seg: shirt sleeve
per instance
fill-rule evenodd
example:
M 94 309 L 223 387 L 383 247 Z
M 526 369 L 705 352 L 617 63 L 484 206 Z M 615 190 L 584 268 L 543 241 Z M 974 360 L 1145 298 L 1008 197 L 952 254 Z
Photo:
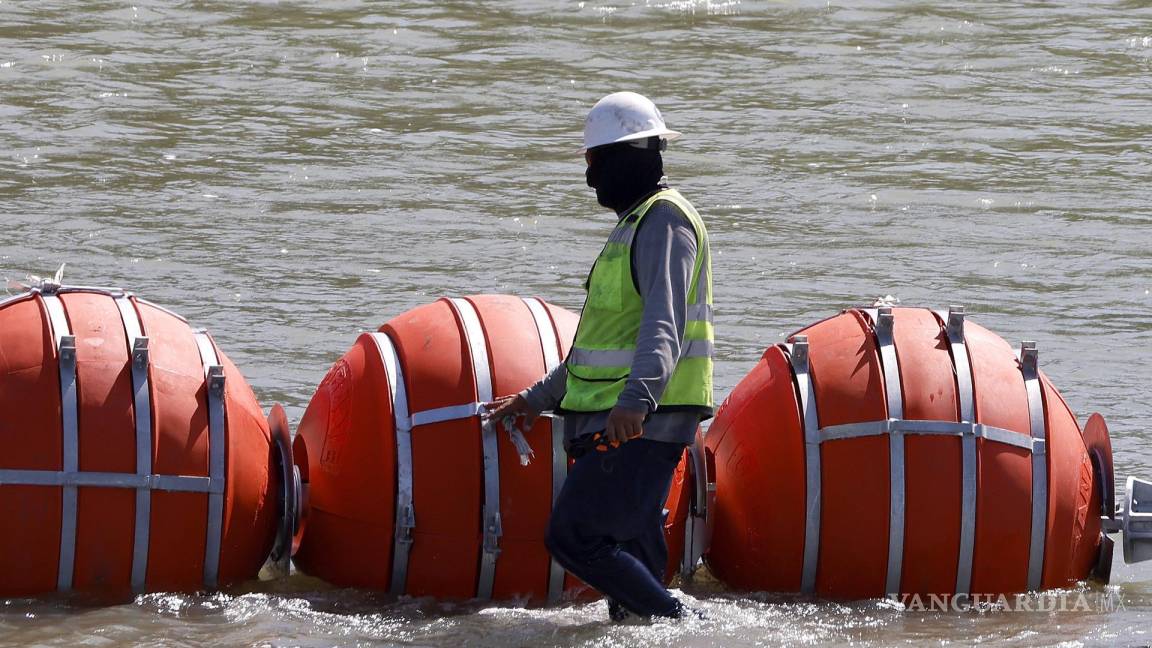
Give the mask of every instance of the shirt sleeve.
M 644 306 L 630 375 L 616 405 L 626 409 L 648 413 L 655 410 L 681 354 L 686 319 L 687 297 L 697 253 L 696 234 L 691 224 L 675 205 L 662 201 L 656 203 L 642 220 L 635 237 L 632 252 L 633 275 Z
M 562 361 L 542 379 L 520 393 L 530 408 L 537 413 L 554 410 L 562 400 L 566 392 L 567 370 L 565 365 Z

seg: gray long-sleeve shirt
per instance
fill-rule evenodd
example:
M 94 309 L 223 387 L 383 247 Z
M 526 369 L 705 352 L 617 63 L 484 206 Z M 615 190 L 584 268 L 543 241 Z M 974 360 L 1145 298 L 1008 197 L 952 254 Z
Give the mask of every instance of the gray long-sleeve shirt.
M 687 297 L 697 253 L 696 235 L 690 221 L 671 203 L 659 200 L 644 217 L 636 233 L 632 250 L 632 270 L 638 290 L 644 304 L 634 357 L 629 376 L 617 401 L 617 406 L 651 415 L 644 427 L 644 438 L 679 443 L 692 443 L 701 415 L 694 411 L 659 411 L 658 403 L 680 356 L 685 328 Z M 567 369 L 562 363 L 539 382 L 521 393 L 533 411 L 548 411 L 558 406 L 566 391 Z M 605 429 L 608 412 L 569 413 L 564 416 L 566 442 L 578 437 Z

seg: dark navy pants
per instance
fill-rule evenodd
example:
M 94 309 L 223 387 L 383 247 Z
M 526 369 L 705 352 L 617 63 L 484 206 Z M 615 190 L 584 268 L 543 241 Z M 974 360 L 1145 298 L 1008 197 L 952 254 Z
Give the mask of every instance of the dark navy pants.
M 592 450 L 576 459 L 570 470 L 552 512 L 546 542 L 553 557 L 568 571 L 640 616 L 674 616 L 678 610 L 677 602 L 662 585 L 668 557 L 663 531 L 663 508 L 675 470 L 685 445 L 639 438 L 603 452 Z

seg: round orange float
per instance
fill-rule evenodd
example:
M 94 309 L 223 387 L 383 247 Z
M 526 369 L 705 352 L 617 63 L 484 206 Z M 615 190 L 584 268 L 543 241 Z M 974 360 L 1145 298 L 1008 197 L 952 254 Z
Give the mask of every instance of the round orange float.
M 543 541 L 554 496 L 558 493 L 568 469 L 560 420 L 543 416 L 519 439 L 497 422 L 483 424 L 480 404 L 500 395 L 517 393 L 536 381 L 565 358 L 578 319 L 573 313 L 532 298 L 488 295 L 440 300 L 411 310 L 384 324 L 378 332 L 363 334 L 325 376 L 301 421 L 294 447 L 308 499 L 306 528 L 294 561 L 301 570 L 338 585 L 385 590 L 398 594 L 460 599 L 528 599 L 537 604 L 575 595 L 584 587 L 551 560 Z M 675 510 L 669 518 L 669 534 L 675 541 L 683 535 L 684 507 L 679 489 L 668 498 Z
M 292 465 L 284 454 L 276 471 L 276 443 L 248 384 L 207 333 L 192 330 L 183 318 L 121 290 L 69 287 L 46 282 L 0 303 L 0 474 L 0 516 L 9 521 L 0 540 L 0 598 L 71 592 L 119 597 L 135 592 L 213 589 L 255 577 L 273 546 L 279 512 L 293 498 L 274 495 L 291 487 L 280 474 Z M 281 418 L 279 447 L 286 452 L 287 429 Z
M 1101 516 L 1113 516 L 1111 453 L 1102 419 L 1083 437 L 1074 415 L 1037 365 L 1036 345 L 1026 342 L 1018 352 L 997 335 L 964 319 L 963 309 L 940 312 L 917 308 L 853 309 L 799 331 L 784 344 L 771 347 L 720 408 L 706 437 L 704 461 L 717 494 L 711 514 L 712 540 L 704 559 L 717 578 L 737 589 L 801 592 L 836 598 L 862 598 L 898 594 L 1006 594 L 1063 586 L 1088 577 L 1097 565 L 1106 578 L 1112 546 L 1101 531 Z

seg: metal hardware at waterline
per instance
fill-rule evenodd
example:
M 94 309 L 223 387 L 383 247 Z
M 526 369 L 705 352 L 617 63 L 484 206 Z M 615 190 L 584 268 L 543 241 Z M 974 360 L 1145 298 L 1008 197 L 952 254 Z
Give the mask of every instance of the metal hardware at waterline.
M 688 447 L 690 460 L 689 469 L 692 473 L 694 489 L 691 496 L 689 513 L 686 520 L 685 531 L 685 541 L 680 572 L 681 576 L 686 578 L 691 576 L 710 543 L 711 515 L 712 509 L 710 500 L 715 497 L 716 485 L 707 468 L 707 452 L 702 442 L 702 438 L 698 437 L 697 442 Z

